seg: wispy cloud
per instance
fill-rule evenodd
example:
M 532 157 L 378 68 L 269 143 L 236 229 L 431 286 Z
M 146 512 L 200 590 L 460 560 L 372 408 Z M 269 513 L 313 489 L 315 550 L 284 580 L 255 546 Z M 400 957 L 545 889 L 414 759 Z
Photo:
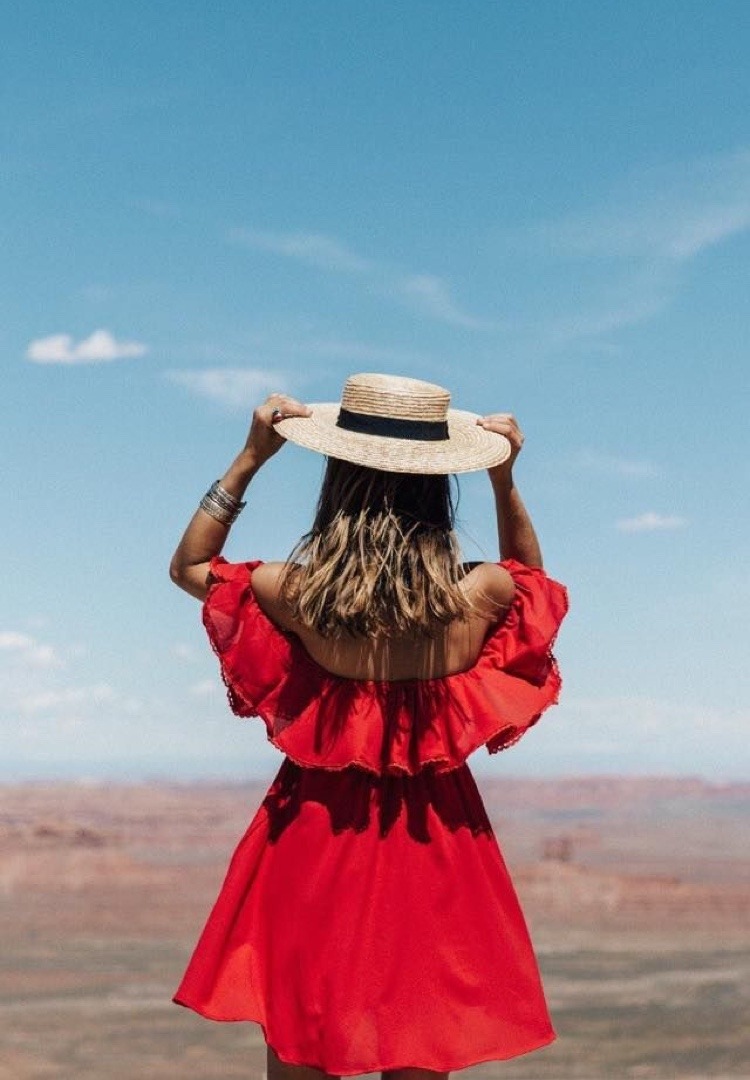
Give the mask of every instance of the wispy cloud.
M 188 691 L 191 696 L 202 698 L 213 697 L 221 692 L 221 685 L 214 679 L 206 679 L 195 683 L 190 686 Z
M 323 338 L 300 341 L 296 349 L 303 355 L 326 357 L 334 359 L 343 358 L 353 362 L 374 363 L 383 363 L 400 365 L 417 363 L 422 364 L 429 364 L 432 358 L 426 352 L 380 345 L 375 343 L 350 339 Z
M 428 273 L 405 273 L 385 261 L 363 257 L 336 238 L 326 234 L 311 232 L 273 232 L 243 228 L 234 228 L 227 233 L 228 240 L 254 250 L 267 252 L 313 266 L 328 272 L 343 274 L 358 280 L 371 292 L 392 297 L 433 320 L 472 330 L 491 330 L 496 324 L 463 310 L 453 297 L 450 285 L 444 278 Z
M 142 357 L 148 351 L 146 345 L 136 341 L 118 341 L 108 330 L 100 329 L 95 331 L 89 336 L 76 343 L 70 334 L 56 334 L 33 340 L 27 348 L 26 356 L 29 361 L 42 364 L 75 364 L 109 362 L 121 359 Z
M 600 752 L 612 762 L 621 762 L 623 752 L 629 753 L 635 745 L 640 748 L 644 764 L 650 764 L 647 748 L 666 751 L 668 761 L 673 759 L 676 736 L 682 744 L 705 742 L 707 749 L 715 748 L 715 732 L 720 729 L 723 738 L 738 742 L 747 738 L 748 708 L 726 709 L 704 707 L 694 701 L 676 701 L 636 695 L 586 698 L 568 698 L 561 707 L 571 718 L 575 733 L 567 732 L 565 738 L 574 743 L 576 751 L 584 761 L 589 752 Z M 707 761 L 714 756 L 710 752 Z
M 170 652 L 173 657 L 182 661 L 191 662 L 196 659 L 197 651 L 194 646 L 181 642 L 177 642 L 172 645 Z
M 113 702 L 117 695 L 112 687 L 105 682 L 90 686 L 72 687 L 34 692 L 22 695 L 17 704 L 24 714 L 34 714 L 55 712 L 61 709 L 95 707 Z
M 63 667 L 63 661 L 53 646 L 41 642 L 26 633 L 12 630 L 0 631 L 0 651 L 10 655 L 24 663 L 41 667 Z
M 653 477 L 659 475 L 659 470 L 653 463 L 643 460 L 627 458 L 598 451 L 588 450 L 583 450 L 572 457 L 571 462 L 572 467 L 581 470 L 603 475 L 624 477 L 641 478 Z
M 558 222 L 540 225 L 533 233 L 549 252 L 562 256 L 586 256 L 659 259 L 681 262 L 694 258 L 702 251 L 750 228 L 750 151 L 742 150 L 672 166 L 644 170 L 632 175 L 614 192 L 608 204 L 590 212 L 570 216 Z
M 556 344 L 578 339 L 595 338 L 655 317 L 669 305 L 678 291 L 684 266 L 709 249 L 750 230 L 750 150 L 742 149 L 729 153 L 630 173 L 612 192 L 602 205 L 550 222 L 541 223 L 508 241 L 520 244 L 526 254 L 571 261 L 571 276 L 580 282 L 578 308 L 552 322 L 547 336 Z M 576 267 L 577 262 L 595 270 L 591 278 Z
M 426 315 L 439 321 L 473 330 L 492 330 L 496 324 L 488 320 L 481 319 L 462 310 L 452 298 L 449 285 L 441 278 L 430 274 L 419 274 L 405 277 L 396 282 L 394 291 Z
M 678 289 L 679 276 L 674 265 L 661 260 L 654 263 L 615 265 L 607 272 L 602 270 L 594 285 L 580 285 L 580 307 L 553 320 L 547 329 L 547 337 L 554 345 L 564 345 L 569 342 L 590 339 L 599 339 L 621 329 L 641 324 L 659 315 L 672 301 Z
M 234 409 L 246 409 L 257 405 L 260 399 L 275 391 L 282 391 L 285 387 L 285 378 L 281 373 L 270 370 L 247 368 L 217 367 L 193 370 L 169 370 L 163 374 L 170 382 L 183 387 L 192 393 L 209 399 L 227 408 Z
M 236 228 L 229 231 L 228 236 L 229 240 L 255 250 L 264 251 L 299 261 L 326 270 L 349 274 L 364 274 L 372 272 L 376 269 L 376 264 L 371 261 L 356 254 L 337 239 L 325 234 L 310 232 L 274 232 L 259 230 Z
M 264 329 L 245 335 L 240 343 L 231 345 L 207 342 L 191 347 L 190 356 L 210 365 L 232 367 L 241 365 L 251 355 L 265 357 L 271 366 L 282 368 L 290 363 L 308 360 L 345 360 L 350 363 L 394 365 L 402 369 L 404 365 L 434 365 L 434 357 L 425 351 L 391 346 L 370 341 L 341 337 L 318 336 L 304 326 L 297 329 L 284 325 Z M 295 383 L 299 377 L 295 369 Z
M 629 518 L 621 519 L 616 522 L 616 528 L 620 531 L 629 533 L 673 530 L 685 527 L 688 523 L 687 519 L 681 516 L 661 514 L 651 511 Z

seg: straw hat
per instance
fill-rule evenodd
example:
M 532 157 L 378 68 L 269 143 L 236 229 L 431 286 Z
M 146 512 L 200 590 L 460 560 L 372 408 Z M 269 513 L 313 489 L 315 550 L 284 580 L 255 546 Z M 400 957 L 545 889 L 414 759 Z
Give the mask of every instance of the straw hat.
M 410 378 L 379 374 L 355 374 L 346 379 L 340 403 L 319 403 L 310 405 L 311 417 L 291 417 L 279 420 L 275 428 L 285 439 L 328 456 L 389 472 L 432 474 L 460 473 L 488 468 L 505 461 L 512 451 L 508 440 L 498 433 L 487 431 L 476 423 L 478 414 L 449 408 L 451 394 L 440 386 Z

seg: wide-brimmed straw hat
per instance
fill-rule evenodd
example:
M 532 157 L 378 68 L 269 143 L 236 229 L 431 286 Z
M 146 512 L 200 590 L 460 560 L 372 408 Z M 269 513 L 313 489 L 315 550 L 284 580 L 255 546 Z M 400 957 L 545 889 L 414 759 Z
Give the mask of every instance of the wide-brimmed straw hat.
M 505 461 L 511 453 L 510 442 L 502 435 L 486 430 L 477 424 L 478 414 L 450 408 L 450 393 L 442 387 L 412 378 L 368 373 L 352 375 L 346 380 L 340 403 L 315 403 L 310 405 L 312 416 L 283 418 L 277 422 L 276 429 L 285 439 L 331 457 L 389 472 L 436 474 L 460 473 L 489 468 Z

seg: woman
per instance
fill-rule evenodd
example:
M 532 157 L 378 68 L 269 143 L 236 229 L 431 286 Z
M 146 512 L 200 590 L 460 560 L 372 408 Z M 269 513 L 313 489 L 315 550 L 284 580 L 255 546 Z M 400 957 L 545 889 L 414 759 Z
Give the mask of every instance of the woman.
M 174 1000 L 214 1020 L 253 1020 L 263 1027 L 270 1080 L 298 1080 L 381 1071 L 393 1080 L 440 1076 L 482 1061 L 508 1058 L 548 1044 L 554 1037 L 526 925 L 466 758 L 483 743 L 492 753 L 514 743 L 557 698 L 560 681 L 550 648 L 568 605 L 564 588 L 544 575 L 537 537 L 511 476 L 523 439 L 515 419 L 507 413 L 482 417 L 449 409 L 449 392 L 426 382 L 389 376 L 358 375 L 347 379 L 341 403 L 308 406 L 276 393 L 255 411 L 246 446 L 196 511 L 171 561 L 172 580 L 203 602 L 203 618 L 236 715 L 263 717 L 269 737 L 286 758 L 232 860 L 226 880 Z M 312 529 L 286 563 L 228 563 L 219 555 L 252 476 L 288 439 L 328 455 L 328 464 Z M 488 468 L 496 505 L 502 563 L 460 564 L 454 532 L 448 474 Z

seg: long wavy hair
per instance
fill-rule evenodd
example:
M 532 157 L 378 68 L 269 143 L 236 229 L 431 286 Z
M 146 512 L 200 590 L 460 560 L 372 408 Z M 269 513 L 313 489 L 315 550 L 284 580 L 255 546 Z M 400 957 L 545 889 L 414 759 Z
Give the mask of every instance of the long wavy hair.
M 471 605 L 459 582 L 462 575 L 459 549 L 454 530 L 456 502 L 452 495 L 449 476 L 385 472 L 329 457 L 311 530 L 301 538 L 289 557 L 282 579 L 282 592 L 298 621 L 326 638 L 434 635 L 437 626 L 467 615 Z

